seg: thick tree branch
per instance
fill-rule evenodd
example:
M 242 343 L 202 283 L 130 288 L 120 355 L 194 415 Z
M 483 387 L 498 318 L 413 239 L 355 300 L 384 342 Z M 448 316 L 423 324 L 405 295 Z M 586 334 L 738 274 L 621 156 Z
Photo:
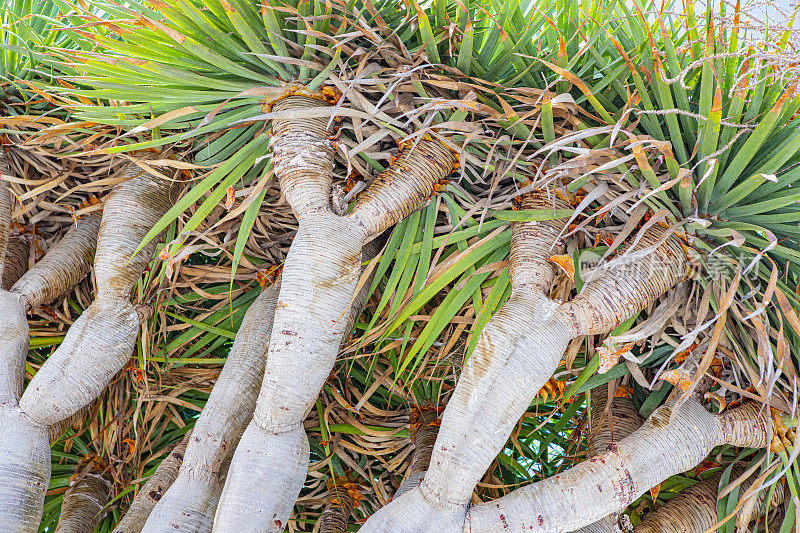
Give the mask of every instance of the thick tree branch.
M 685 276 L 686 255 L 673 237 L 664 238 L 664 230 L 657 226 L 649 228 L 638 242 L 628 250 L 628 259 L 617 259 L 600 268 L 576 298 L 563 304 L 549 299 L 546 293 L 553 282 L 555 270 L 548 258 L 564 249 L 557 240 L 563 221 L 514 223 L 509 269 L 512 291 L 507 303 L 493 316 L 480 335 L 474 352 L 462 371 L 457 387 L 445 410 L 429 469 L 419 487 L 394 500 L 370 517 L 362 529 L 366 533 L 389 531 L 426 532 L 436 523 L 439 532 L 460 531 L 472 491 L 492 461 L 502 449 L 514 426 L 530 404 L 533 397 L 554 372 L 570 340 L 579 335 L 606 333 L 654 301 Z M 568 207 L 564 201 L 549 197 L 545 191 L 538 191 L 523 199 L 523 207 L 537 210 Z
M 671 403 L 658 408 L 641 428 L 612 447 L 609 451 L 586 461 L 563 473 L 517 490 L 499 499 L 473 506 L 468 511 L 463 531 L 471 533 L 499 531 L 508 532 L 565 532 L 590 524 L 613 512 L 626 507 L 645 492 L 673 475 L 689 470 L 705 459 L 715 446 L 726 444 L 756 448 L 766 447 L 772 436 L 772 420 L 757 404 L 749 403 L 720 415 L 709 413 L 698 401 L 690 400 L 674 411 Z
M 275 170 L 285 196 L 298 218 L 300 225 L 284 264 L 283 277 L 262 385 L 252 421 L 245 431 L 234 454 L 214 522 L 214 531 L 282 531 L 306 476 L 309 450 L 302 422 L 334 365 L 361 270 L 362 250 L 367 240 L 420 205 L 438 182 L 453 170 L 454 155 L 433 140 L 423 140 L 407 152 L 403 150 L 393 165 L 378 177 L 364 194 L 367 199 L 345 216 L 337 215 L 330 204 L 333 155 L 326 118 L 276 120 L 273 124 L 272 146 Z M 320 101 L 309 97 L 294 96 L 278 101 L 273 109 L 283 111 L 321 105 Z
M 607 384 L 592 389 L 589 406 L 590 418 L 590 431 L 587 437 L 587 458 L 592 458 L 608 451 L 614 443 L 618 442 L 630 435 L 641 427 L 643 420 L 630 397 L 626 396 L 614 396 L 609 403 Z M 618 510 L 593 523 L 578 530 L 575 533 L 619 533 L 618 521 L 619 517 Z

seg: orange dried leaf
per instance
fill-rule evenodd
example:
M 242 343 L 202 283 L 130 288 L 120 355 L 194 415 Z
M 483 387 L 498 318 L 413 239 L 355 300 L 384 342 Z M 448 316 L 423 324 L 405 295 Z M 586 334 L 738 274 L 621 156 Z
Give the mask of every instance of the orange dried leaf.
M 718 404 L 719 412 L 721 412 L 725 410 L 727 404 L 724 395 L 719 394 L 715 392 L 707 392 L 704 396 L 705 399 L 710 400 L 716 400 L 717 404 Z
M 680 369 L 675 369 L 663 373 L 659 378 L 668 382 L 675 386 L 679 387 L 684 392 L 688 390 L 692 382 L 691 378 L 688 373 Z
M 693 471 L 694 475 L 698 475 L 708 470 L 721 466 L 720 464 L 713 461 L 705 460 L 700 463 Z
M 135 445 L 135 441 L 130 438 L 124 438 L 123 443 L 128 445 L 129 449 L 128 451 L 129 457 L 129 458 L 133 458 L 136 447 Z
M 599 357 L 599 362 L 598 373 L 603 374 L 616 365 L 620 357 L 631 350 L 635 343 L 627 343 L 620 348 L 616 350 L 610 338 L 607 338 L 597 350 Z
M 235 202 L 235 190 L 232 185 L 227 188 L 226 195 L 225 207 L 228 211 L 234 206 Z
M 633 393 L 632 387 L 625 385 L 619 385 L 616 390 L 614 397 L 617 398 L 631 398 Z
M 653 502 L 655 502 L 658 494 L 659 493 L 661 484 L 659 482 L 659 484 L 655 486 L 650 489 L 650 494 Z
M 555 255 L 550 257 L 549 256 L 549 260 L 555 263 L 570 279 L 574 283 L 575 270 L 574 266 L 574 262 L 573 258 L 569 255 Z

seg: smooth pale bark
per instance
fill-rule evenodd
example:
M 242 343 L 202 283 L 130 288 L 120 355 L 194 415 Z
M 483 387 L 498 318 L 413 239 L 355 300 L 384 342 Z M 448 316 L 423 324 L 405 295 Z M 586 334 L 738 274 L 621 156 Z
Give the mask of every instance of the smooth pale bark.
M 173 531 L 188 532 L 210 531 L 224 480 L 225 468 L 252 416 L 264 367 L 280 285 L 280 281 L 265 288 L 247 310 L 223 369 L 202 412 L 195 425 L 193 436 L 188 442 L 178 476 L 153 508 L 142 531 L 149 532 Z
M 104 208 L 95 257 L 96 299 L 69 329 L 63 342 L 32 379 L 19 404 L 24 412 L 39 424 L 51 425 L 70 416 L 93 401 L 130 358 L 139 330 L 140 319 L 130 300 L 130 291 L 152 258 L 156 243 L 153 239 L 135 256 L 135 251 L 145 236 L 172 205 L 173 182 L 145 174 L 133 165 L 126 171 L 129 179 L 116 187 Z
M 318 395 L 334 364 L 361 269 L 362 249 L 369 238 L 383 232 L 421 205 L 433 192 L 433 186 L 451 172 L 456 157 L 443 145 L 432 139 L 422 139 L 414 147 L 401 151 L 396 161 L 371 184 L 347 216 L 336 214 L 331 207 L 333 152 L 327 118 L 277 120 L 273 122 L 272 161 L 284 195 L 299 221 L 299 228 L 284 264 L 283 278 L 263 380 L 253 419 L 242 436 L 231 463 L 214 523 L 214 530 L 221 532 L 250 532 L 283 531 L 307 474 L 309 448 L 302 422 Z M 324 105 L 321 101 L 293 95 L 276 102 L 274 110 L 289 110 Z
M 186 449 L 192 434 L 190 431 L 185 436 L 160 463 L 153 474 L 140 488 L 125 515 L 116 526 L 112 533 L 140 533 L 153 509 L 176 479 L 183 460 Z
M 177 478 L 152 511 L 143 530 L 147 532 L 173 531 L 201 533 L 211 531 L 213 520 L 227 471 L 228 464 L 244 431 L 252 418 L 268 354 L 268 349 L 281 282 L 277 280 L 275 284 L 263 290 L 247 311 L 224 367 L 196 424 Z M 363 285 L 350 309 L 345 329 L 345 335 L 350 332 L 365 302 L 370 283 L 368 279 Z M 380 251 L 377 243 L 370 243 L 364 250 L 364 260 L 373 258 Z
M 580 335 L 606 333 L 652 303 L 686 275 L 686 256 L 676 239 L 670 237 L 660 245 L 664 230 L 657 226 L 649 229 L 629 253 L 654 248 L 650 253 L 630 261 L 625 258 L 609 262 L 597 270 L 578 296 L 562 304 L 546 297 L 556 273 L 548 258 L 564 249 L 556 240 L 563 221 L 513 223 L 512 246 L 508 267 L 512 291 L 508 301 L 491 319 L 479 336 L 475 350 L 461 373 L 456 389 L 445 410 L 429 469 L 419 487 L 394 500 L 370 517 L 360 531 L 367 533 L 391 531 L 415 533 L 429 530 L 446 533 L 460 531 L 472 491 L 492 461 L 502 449 L 513 429 L 537 392 L 553 374 L 570 340 Z M 559 199 L 550 200 L 542 190 L 523 198 L 523 208 L 544 209 L 566 206 Z
M 590 524 L 619 509 L 626 507 L 647 491 L 670 477 L 695 467 L 717 446 L 727 444 L 744 447 L 765 448 L 773 435 L 770 416 L 757 405 L 750 403 L 719 415 L 710 414 L 698 401 L 690 400 L 675 411 L 671 403 L 658 408 L 639 430 L 611 447 L 609 451 L 586 461 L 563 473 L 516 490 L 510 494 L 496 500 L 472 506 L 467 513 L 463 531 L 467 533 L 512 532 L 566 532 Z
M 587 458 L 592 458 L 608 451 L 613 444 L 627 437 L 642 426 L 643 420 L 630 397 L 614 397 L 608 403 L 608 385 L 602 385 L 592 390 L 589 407 L 590 415 L 590 431 L 587 437 Z M 576 533 L 619 533 L 618 521 L 620 509 L 601 519 L 576 531 Z
M 434 444 L 439 431 L 440 423 L 439 414 L 435 406 L 415 406 L 412 416 L 412 424 L 413 430 L 412 439 L 414 446 L 413 458 L 408 474 L 396 491 L 394 497 L 396 498 L 418 486 L 422 480 L 429 466 Z
M 0 532 L 36 532 L 41 520 L 44 498 L 50 479 L 50 428 L 33 420 L 22 412 L 18 404 L 23 385 L 25 360 L 28 352 L 29 332 L 26 314 L 30 309 L 51 301 L 80 281 L 89 271 L 99 225 L 99 217 L 89 217 L 70 229 L 62 240 L 48 251 L 47 255 L 20 278 L 10 291 L 0 291 L 0 307 L 5 318 L 0 324 L 0 428 L 0 444 L 6 452 L 0 459 Z
M 73 482 L 64 494 L 59 520 L 54 533 L 92 533 L 104 516 L 103 510 L 112 495 L 113 489 L 113 484 L 100 473 L 88 472 L 83 475 Z
M 718 523 L 717 514 L 717 497 L 720 489 L 719 484 L 722 473 L 721 472 L 686 489 L 653 512 L 645 516 L 644 520 L 634 528 L 634 533 L 704 533 L 710 530 Z M 763 504 L 768 492 L 766 488 L 750 499 L 737 514 L 737 531 L 745 531 L 749 521 L 757 519 L 764 514 Z M 785 489 L 783 483 L 776 483 L 771 506 L 776 507 L 785 499 Z M 738 494 L 740 499 L 754 482 L 756 476 L 751 476 L 740 485 Z M 737 465 L 732 471 L 730 478 L 731 483 L 745 472 L 745 468 Z M 746 516 L 745 523 L 739 523 L 742 516 Z
M 44 499 L 49 483 L 51 471 L 51 464 L 48 428 L 34 423 L 26 417 L 18 405 L 6 404 L 0 405 L 0 445 L 4 451 L 0 458 L 0 531 L 7 533 L 31 533 L 37 531 L 42 518 Z

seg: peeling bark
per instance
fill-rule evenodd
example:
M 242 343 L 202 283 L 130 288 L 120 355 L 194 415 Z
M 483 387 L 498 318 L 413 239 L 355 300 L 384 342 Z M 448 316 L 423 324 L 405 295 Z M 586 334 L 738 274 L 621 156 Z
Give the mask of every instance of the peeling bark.
M 299 228 L 287 256 L 263 380 L 253 419 L 245 431 L 234 454 L 214 521 L 214 530 L 219 532 L 262 531 L 283 531 L 307 473 L 309 449 L 302 422 L 333 367 L 346 324 L 346 318 L 359 278 L 363 246 L 371 237 L 384 231 L 421 205 L 433 192 L 434 185 L 451 172 L 456 157 L 443 145 L 432 139 L 422 139 L 412 148 L 402 150 L 395 162 L 371 184 L 348 215 L 340 216 L 331 207 L 333 152 L 327 118 L 277 120 L 273 122 L 272 161 L 284 195 L 299 221 Z M 321 101 L 301 96 L 291 96 L 276 102 L 275 111 L 321 106 Z
M 613 446 L 609 451 L 586 461 L 563 473 L 519 489 L 499 499 L 473 506 L 468 511 L 463 531 L 467 533 L 506 532 L 566 532 L 590 524 L 619 509 L 625 508 L 648 490 L 674 475 L 689 470 L 701 462 L 716 446 L 726 444 L 743 447 L 764 448 L 773 436 L 771 418 L 755 404 L 749 403 L 720 415 L 709 413 L 698 401 L 690 400 L 674 411 L 673 404 L 667 404 L 656 410 L 640 429 Z
M 125 515 L 116 526 L 112 533 L 140 533 L 153 509 L 177 478 L 192 432 L 188 432 L 184 437 L 160 463 L 153 474 L 140 488 Z
M 55 529 L 55 533 L 92 533 L 103 517 L 103 510 L 111 498 L 113 491 L 113 484 L 100 473 L 92 472 L 87 472 L 72 484 L 65 492 L 58 523 Z
M 677 240 L 671 237 L 660 243 L 664 230 L 656 226 L 650 228 L 629 252 L 634 255 L 611 261 L 598 269 L 579 295 L 569 302 L 559 303 L 546 297 L 556 272 L 548 257 L 562 253 L 564 247 L 556 240 L 563 221 L 513 223 L 512 247 L 508 268 L 512 291 L 507 303 L 493 316 L 479 336 L 475 350 L 461 373 L 456 389 L 445 410 L 429 469 L 419 487 L 390 502 L 371 517 L 362 528 L 363 533 L 394 531 L 425 532 L 436 523 L 438 532 L 460 532 L 472 491 L 492 461 L 502 449 L 513 429 L 536 393 L 553 374 L 570 340 L 580 335 L 607 333 L 640 310 L 655 302 L 661 295 L 685 276 L 686 256 Z M 544 191 L 537 191 L 522 200 L 525 209 L 565 208 L 566 204 L 558 199 L 549 199 Z

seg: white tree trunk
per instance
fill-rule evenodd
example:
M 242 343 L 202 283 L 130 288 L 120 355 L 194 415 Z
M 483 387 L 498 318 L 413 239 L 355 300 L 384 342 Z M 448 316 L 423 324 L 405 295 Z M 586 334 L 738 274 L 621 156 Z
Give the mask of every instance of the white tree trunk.
M 751 403 L 719 415 L 710 414 L 699 402 L 689 400 L 675 412 L 669 403 L 657 409 L 639 430 L 611 447 L 609 451 L 584 462 L 563 473 L 519 489 L 499 499 L 469 507 L 463 531 L 467 533 L 512 532 L 567 532 L 590 524 L 619 509 L 625 508 L 648 490 L 670 477 L 693 468 L 709 455 L 714 447 L 725 444 L 756 448 L 766 447 L 772 436 L 771 418 L 759 406 Z
M 0 461 L 0 532 L 36 532 L 41 520 L 44 498 L 49 482 L 51 467 L 49 429 L 47 425 L 36 422 L 22 412 L 18 404 L 22 391 L 29 340 L 29 329 L 26 314 L 30 309 L 51 301 L 70 288 L 87 274 L 90 268 L 99 224 L 98 217 L 89 217 L 70 229 L 62 240 L 48 251 L 47 255 L 19 279 L 9 291 L 0 290 L 0 310 L 5 317 L 0 323 L 0 428 L 0 443 L 6 451 Z
M 685 276 L 685 255 L 677 244 L 669 240 L 659 245 L 663 230 L 653 227 L 631 251 L 651 247 L 653 251 L 634 263 L 612 262 L 602 268 L 572 302 L 560 303 L 547 298 L 556 271 L 548 258 L 563 249 L 556 241 L 563 221 L 514 223 L 509 271 L 512 290 L 510 298 L 488 323 L 479 336 L 475 350 L 461 373 L 456 389 L 445 410 L 429 468 L 419 487 L 394 500 L 372 515 L 361 529 L 362 533 L 379 533 L 385 531 L 416 533 L 437 524 L 440 533 L 460 531 L 472 492 L 492 461 L 503 448 L 513 429 L 535 395 L 553 374 L 570 340 L 579 335 L 605 333 L 654 301 Z M 562 201 L 548 198 L 543 190 L 523 198 L 523 208 L 540 209 L 566 206 Z
M 287 256 L 263 380 L 253 419 L 242 436 L 232 460 L 214 521 L 214 532 L 252 532 L 283 531 L 306 477 L 309 449 L 302 423 L 334 365 L 361 270 L 362 249 L 369 238 L 382 232 L 417 208 L 433 191 L 433 186 L 451 172 L 455 157 L 439 141 L 421 140 L 414 149 L 401 153 L 395 163 L 375 180 L 357 202 L 351 213 L 345 216 L 334 213 L 331 204 L 333 153 L 327 119 L 293 119 L 273 122 L 272 161 L 283 192 L 299 221 L 299 229 Z M 287 110 L 320 106 L 318 99 L 292 96 L 275 103 L 275 109 Z

